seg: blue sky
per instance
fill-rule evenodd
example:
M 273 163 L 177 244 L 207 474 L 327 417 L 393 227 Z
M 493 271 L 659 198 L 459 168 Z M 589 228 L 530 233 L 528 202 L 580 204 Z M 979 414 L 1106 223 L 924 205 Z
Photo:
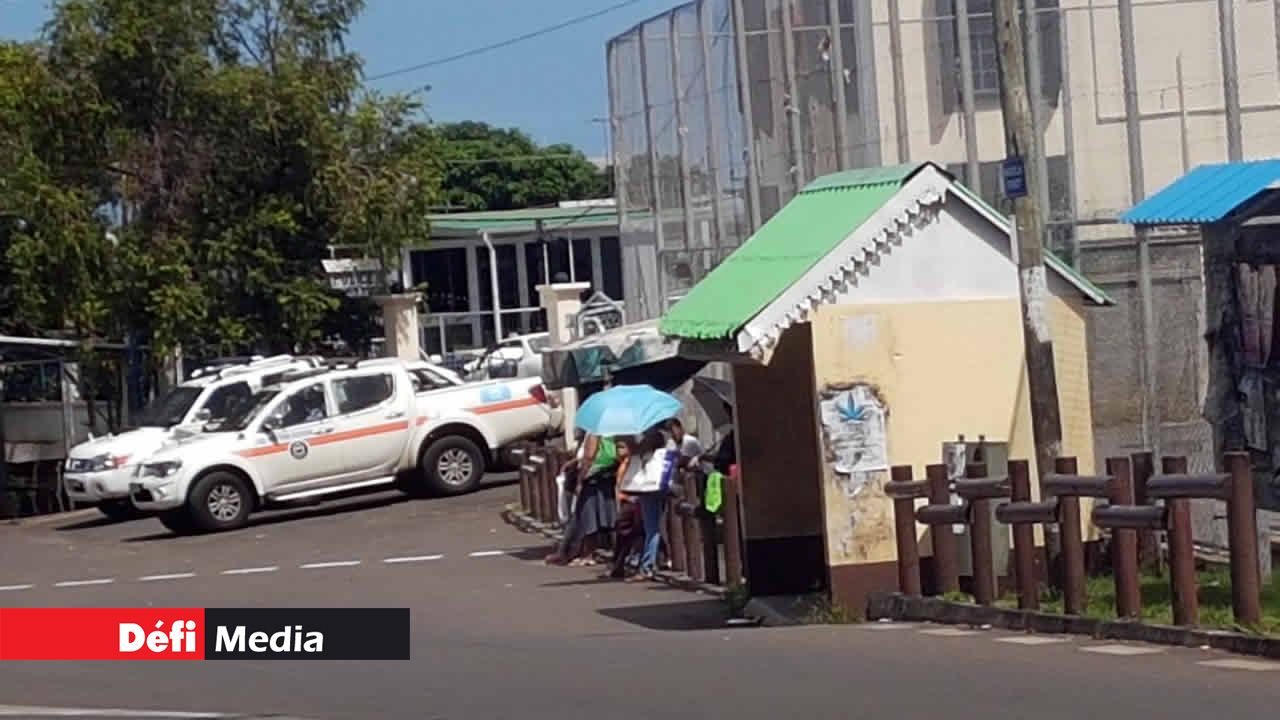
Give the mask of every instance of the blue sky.
M 590 121 L 607 114 L 604 48 L 608 39 L 644 19 L 680 4 L 682 0 L 642 0 L 601 17 L 505 48 L 430 69 L 402 75 L 374 83 L 374 87 L 388 91 L 414 90 L 430 84 L 432 90 L 426 95 L 430 117 L 438 122 L 471 119 L 526 130 L 540 143 L 571 142 L 595 158 L 606 155 L 603 127 Z M 353 28 L 350 46 L 364 56 L 366 73 L 373 75 L 487 45 L 617 4 L 621 0 L 367 0 L 366 11 Z M 35 38 L 49 15 L 50 0 L 0 0 L 0 38 L 25 40 Z

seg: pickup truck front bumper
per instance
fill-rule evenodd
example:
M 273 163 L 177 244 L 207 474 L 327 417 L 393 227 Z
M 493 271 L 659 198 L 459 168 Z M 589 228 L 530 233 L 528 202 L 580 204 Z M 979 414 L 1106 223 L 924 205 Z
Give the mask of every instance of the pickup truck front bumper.
M 129 490 L 129 496 L 135 507 L 147 511 L 160 511 L 173 509 L 182 506 L 185 501 L 185 493 L 181 491 L 180 485 L 176 477 L 150 478 L 130 483 Z
M 107 470 L 88 472 L 65 472 L 64 477 L 64 487 L 69 498 L 76 503 L 89 504 L 128 498 L 130 490 L 130 484 L 134 474 L 134 467 L 123 467 Z

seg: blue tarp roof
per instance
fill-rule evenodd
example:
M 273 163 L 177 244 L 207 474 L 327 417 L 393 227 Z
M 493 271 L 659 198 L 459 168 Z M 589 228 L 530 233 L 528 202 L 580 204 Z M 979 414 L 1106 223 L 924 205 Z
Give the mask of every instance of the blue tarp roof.
M 1143 201 L 1121 216 L 1121 222 L 1137 225 L 1209 224 L 1221 221 L 1238 208 L 1265 190 L 1280 182 L 1280 159 L 1205 165 L 1200 166 L 1162 190 Z

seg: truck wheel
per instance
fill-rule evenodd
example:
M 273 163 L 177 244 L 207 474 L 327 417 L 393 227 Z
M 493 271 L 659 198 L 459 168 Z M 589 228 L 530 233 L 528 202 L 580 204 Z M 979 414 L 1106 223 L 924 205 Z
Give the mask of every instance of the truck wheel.
M 180 508 L 178 509 L 161 512 L 158 516 L 159 521 L 167 529 L 178 535 L 182 535 L 190 533 L 194 530 L 194 526 L 186 508 Z
M 102 514 L 108 518 L 118 521 L 123 521 L 133 519 L 140 517 L 142 513 L 127 498 L 122 500 L 106 500 L 99 503 L 97 507 Z
M 204 531 L 220 531 L 238 528 L 246 524 L 254 501 L 253 491 L 244 479 L 230 472 L 214 471 L 200 478 L 190 491 L 187 503 L 187 511 L 196 529 Z
M 476 490 L 485 471 L 485 462 L 484 455 L 478 446 L 468 438 L 458 435 L 454 435 L 441 438 L 433 442 L 423 455 L 422 470 L 428 489 L 439 495 L 456 495 Z

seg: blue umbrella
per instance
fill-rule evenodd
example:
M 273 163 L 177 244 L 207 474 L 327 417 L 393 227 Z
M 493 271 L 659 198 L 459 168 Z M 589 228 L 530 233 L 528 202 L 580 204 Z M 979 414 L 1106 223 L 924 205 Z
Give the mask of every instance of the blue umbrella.
M 611 388 L 591 396 L 577 409 L 576 426 L 587 432 L 602 436 L 618 436 L 639 434 L 660 423 L 677 416 L 681 410 L 681 403 L 676 397 L 647 385 L 625 385 Z

